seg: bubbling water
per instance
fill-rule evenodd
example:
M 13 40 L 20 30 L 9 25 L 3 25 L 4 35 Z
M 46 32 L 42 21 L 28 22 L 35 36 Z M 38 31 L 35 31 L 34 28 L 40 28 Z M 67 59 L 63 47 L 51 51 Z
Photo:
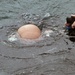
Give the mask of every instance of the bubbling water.
M 63 36 L 59 34 L 61 33 L 62 35 L 64 33 L 57 28 L 59 27 L 55 25 L 57 24 L 56 22 L 56 18 L 54 21 L 53 18 L 48 19 L 50 18 L 48 17 L 47 19 L 47 16 L 51 16 L 47 13 L 48 14 L 44 16 L 46 17 L 42 20 L 43 19 L 38 17 L 40 16 L 37 15 L 38 18 L 34 17 L 35 19 L 35 20 L 30 15 L 25 15 L 25 18 L 23 15 L 23 20 L 21 20 L 22 21 L 24 20 L 25 22 L 22 24 L 17 25 L 19 24 L 15 25 L 17 26 L 11 25 L 4 27 L 2 28 L 4 29 L 0 29 L 1 30 L 0 34 L 2 34 L 2 36 L 0 38 L 2 41 L 2 43 L 9 46 L 5 46 L 5 49 L 4 46 L 4 45 L 1 46 L 4 48 L 4 51 L 2 48 L 1 53 L 2 53 L 1 56 L 9 60 L 13 60 L 15 60 L 13 61 L 14 63 L 13 65 L 11 62 L 11 61 L 7 64 L 9 68 L 8 71 L 12 71 L 10 70 L 10 66 L 12 68 L 9 63 L 10 63 L 14 66 L 12 74 L 15 75 L 24 75 L 28 73 L 34 73 L 34 70 L 30 70 L 29 72 L 29 68 L 27 67 L 31 67 L 36 65 L 39 66 L 36 64 L 39 64 L 44 63 L 42 59 L 41 60 L 39 55 L 47 56 L 49 53 L 53 53 L 56 52 L 57 48 L 58 47 L 55 47 L 55 46 L 56 45 L 55 42 L 61 38 L 59 37 L 61 37 Z M 18 28 L 22 25 L 29 24 L 26 22 L 31 22 L 29 23 L 34 22 L 32 23 L 40 26 L 38 27 L 43 26 L 40 28 L 42 28 L 41 32 L 42 32 L 40 37 L 37 39 L 32 40 L 28 39 L 22 39 L 17 32 Z M 24 62 L 23 65 L 25 67 L 23 68 L 21 68 L 21 66 L 18 67 L 18 64 L 19 66 L 21 62 L 21 65 L 23 61 Z M 15 67 L 14 64 L 17 64 L 17 71 L 16 69 L 16 65 Z M 24 69 L 25 68 L 28 68 L 28 71 L 27 73 L 27 70 L 25 69 Z M 16 62 L 20 60 L 20 63 Z M 3 75 L 3 74 L 5 75 L 4 73 L 0 73 Z M 53 44 L 55 44 L 55 45 L 53 47 Z M 33 69 L 35 67 L 31 68 Z M 19 68 L 20 71 L 18 71 Z M 17 58 L 17 61 L 15 61 L 16 60 Z M 26 64 L 25 62 L 26 60 Z M 12 48 L 9 48 L 10 47 Z
M 8 33 L 9 32 L 7 41 L 12 43 L 13 44 L 14 43 L 19 46 L 19 45 L 26 46 L 34 45 L 34 44 L 39 42 L 45 40 L 45 37 L 49 37 L 51 32 L 52 31 L 42 31 L 41 36 L 39 38 L 31 40 L 32 39 L 22 39 L 17 32 L 17 30 L 13 31 L 12 31 L 11 27 L 7 28 L 9 29 Z M 45 17 L 43 17 L 39 15 L 26 13 L 23 13 L 21 16 L 21 22 L 23 25 L 31 23 L 36 24 L 41 30 L 46 26 L 43 21 L 51 16 L 49 15 L 51 14 L 47 13 L 43 16 Z M 15 29 L 15 28 L 16 27 L 12 28 Z M 11 34 L 10 32 L 11 29 Z M 18 29 L 18 28 L 17 27 L 17 29 Z
M 42 32 L 40 37 L 36 39 L 31 39 L 33 40 L 29 39 L 22 39 L 17 32 L 11 33 L 13 34 L 8 35 L 8 41 L 11 42 L 17 42 L 17 41 L 21 44 L 25 45 L 29 46 L 27 45 L 32 45 L 38 42 L 45 40 L 46 37 L 50 37 L 52 34 L 53 32 L 54 34 L 53 30 L 46 30 Z
M 12 32 L 12 34 L 8 36 L 8 41 L 13 42 L 17 42 L 17 41 L 21 44 L 26 45 L 30 45 L 35 44 L 35 43 L 40 41 L 45 39 L 44 38 L 41 34 L 41 36 L 39 38 L 31 40 L 32 39 L 22 39 L 17 32 L 14 34 Z
M 33 14 L 29 14 L 25 13 L 27 14 L 23 14 L 20 19 L 22 20 L 18 21 L 21 23 L 19 24 L 10 26 L 6 27 L 5 26 L 4 32 L 5 30 L 5 35 L 2 36 L 5 37 L 6 35 L 7 39 L 6 38 L 4 39 L 2 38 L 5 44 L 7 44 L 14 47 L 24 47 L 28 46 L 27 47 L 31 46 L 31 47 L 35 46 L 39 47 L 37 46 L 44 46 L 53 43 L 56 38 L 54 37 L 59 37 L 61 36 L 56 36 L 60 34 L 58 31 L 58 27 L 57 27 L 53 24 L 56 24 L 56 21 L 53 22 L 53 18 L 56 19 L 54 17 L 52 18 L 50 14 L 48 13 L 45 14 L 44 17 L 39 15 Z M 18 28 L 22 26 L 20 25 L 30 24 L 31 23 L 37 25 L 41 30 L 41 36 L 39 38 L 31 40 L 32 39 L 22 39 L 17 32 Z M 50 40 L 48 41 L 46 40 Z M 47 42 L 47 44 L 45 43 Z

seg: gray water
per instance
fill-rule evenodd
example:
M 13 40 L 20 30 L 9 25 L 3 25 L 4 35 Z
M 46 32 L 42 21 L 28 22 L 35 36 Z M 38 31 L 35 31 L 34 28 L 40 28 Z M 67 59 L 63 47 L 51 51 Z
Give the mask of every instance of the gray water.
M 75 0 L 0 0 L 0 75 L 75 75 L 75 42 L 71 41 L 70 40 L 66 34 L 65 34 L 63 26 L 64 26 L 65 20 L 66 17 L 72 15 L 70 14 L 75 14 Z M 24 40 L 24 41 L 18 38 L 15 40 L 17 38 L 11 38 L 14 36 L 16 36 L 17 37 L 16 32 L 19 27 L 27 23 L 28 22 L 33 23 L 39 25 L 42 20 L 45 16 L 45 20 L 43 20 L 43 25 L 42 35 L 40 39 L 39 37 L 38 43 L 36 40 L 32 41 L 28 40 Z

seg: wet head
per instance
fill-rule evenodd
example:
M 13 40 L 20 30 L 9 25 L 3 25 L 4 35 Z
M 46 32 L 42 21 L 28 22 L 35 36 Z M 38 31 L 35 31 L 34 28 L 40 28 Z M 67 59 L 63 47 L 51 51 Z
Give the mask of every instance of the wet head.
M 36 25 L 32 24 L 28 24 L 21 26 L 18 30 L 18 34 L 19 34 L 21 38 L 26 39 L 36 39 L 40 37 L 41 33 L 41 31 Z

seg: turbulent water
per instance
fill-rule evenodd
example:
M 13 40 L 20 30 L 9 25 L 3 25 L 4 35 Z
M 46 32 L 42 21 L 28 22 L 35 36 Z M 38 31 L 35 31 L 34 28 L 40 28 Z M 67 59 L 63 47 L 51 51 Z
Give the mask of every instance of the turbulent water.
M 66 17 L 72 15 L 70 14 L 75 14 L 75 0 L 0 0 L 0 75 L 75 75 L 75 42 L 70 40 L 68 36 L 65 33 L 65 29 L 63 28 L 65 21 L 65 19 Z M 43 25 L 42 29 L 42 33 L 40 37 L 38 39 L 34 40 L 28 40 L 26 39 L 24 40 L 20 38 L 17 32 L 17 29 L 21 26 L 28 23 L 32 23 L 38 25 L 38 26 L 42 26 Z

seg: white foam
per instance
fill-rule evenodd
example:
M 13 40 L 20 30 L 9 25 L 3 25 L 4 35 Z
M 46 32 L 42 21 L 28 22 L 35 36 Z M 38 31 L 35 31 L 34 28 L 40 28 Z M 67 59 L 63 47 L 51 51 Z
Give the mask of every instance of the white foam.
M 50 37 L 50 35 L 54 32 L 51 30 L 46 30 L 46 32 L 45 30 L 43 34 L 48 37 Z
M 40 37 L 36 39 L 31 39 L 33 40 L 29 39 L 22 39 L 17 32 L 15 32 L 9 35 L 8 37 L 8 41 L 13 42 L 17 42 L 21 44 L 27 45 L 31 45 L 36 43 L 45 39 L 45 37 L 50 37 L 51 34 L 52 36 L 53 31 L 51 30 L 44 30 L 46 31 L 42 32 Z
M 31 44 L 35 44 L 35 43 L 40 41 L 44 39 L 43 38 L 41 35 L 38 39 L 31 39 L 33 40 L 29 39 L 25 39 L 19 38 L 20 43 L 30 45 Z
M 12 32 L 12 34 L 8 36 L 8 40 L 11 42 L 16 41 L 18 40 L 15 33 L 14 35 Z
M 30 44 L 35 44 L 35 43 L 40 41 L 44 39 L 42 36 L 42 34 L 39 38 L 35 39 L 30 40 L 32 39 L 22 39 L 19 35 L 18 33 L 14 33 L 14 35 L 12 32 L 12 34 L 8 36 L 8 41 L 12 42 L 16 42 L 17 41 L 21 44 L 32 45 Z

